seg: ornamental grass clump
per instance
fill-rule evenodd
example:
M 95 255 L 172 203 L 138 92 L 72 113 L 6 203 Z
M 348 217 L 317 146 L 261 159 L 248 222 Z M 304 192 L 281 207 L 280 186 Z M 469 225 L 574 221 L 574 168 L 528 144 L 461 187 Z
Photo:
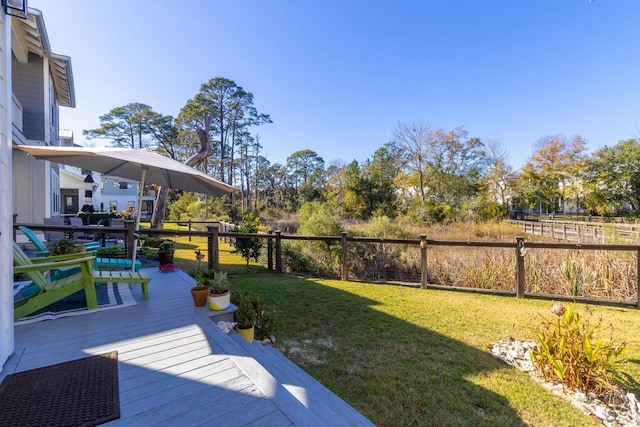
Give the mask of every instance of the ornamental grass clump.
M 616 343 L 611 333 L 608 338 L 602 337 L 602 320 L 594 326 L 573 310 L 571 305 L 554 304 L 553 311 L 558 317 L 556 322 L 544 320 L 543 328 L 538 335 L 538 344 L 532 351 L 530 355 L 535 370 L 538 376 L 549 382 L 562 384 L 563 388 L 567 388 L 573 391 L 591 392 L 600 397 L 611 397 L 616 388 L 613 382 L 615 378 L 620 378 L 619 369 L 623 361 L 622 357 L 626 351 L 626 342 Z

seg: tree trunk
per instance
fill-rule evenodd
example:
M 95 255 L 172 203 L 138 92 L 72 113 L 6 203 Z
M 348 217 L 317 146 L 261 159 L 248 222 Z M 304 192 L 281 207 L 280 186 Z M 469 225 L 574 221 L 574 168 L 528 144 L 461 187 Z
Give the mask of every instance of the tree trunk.
M 197 129 L 197 131 L 201 146 L 199 151 L 190 157 L 185 163 L 188 166 L 194 167 L 202 163 L 213 154 L 213 149 L 210 144 L 208 137 L 212 120 L 212 116 L 208 114 L 205 114 L 203 127 Z M 158 228 L 162 229 L 166 214 L 167 198 L 169 191 L 169 187 L 161 187 L 158 193 L 151 222 L 151 228 Z

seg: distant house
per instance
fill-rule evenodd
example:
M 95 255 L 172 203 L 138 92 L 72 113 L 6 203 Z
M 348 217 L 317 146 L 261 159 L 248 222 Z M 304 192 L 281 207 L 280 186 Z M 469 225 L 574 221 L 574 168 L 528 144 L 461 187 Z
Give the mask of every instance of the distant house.
M 0 240 L 0 369 L 14 349 L 13 320 L 13 295 L 12 291 L 13 273 L 12 255 L 13 219 L 15 214 L 22 223 L 43 223 L 43 218 L 61 214 L 60 186 L 60 172 L 57 165 L 35 159 L 11 147 L 15 145 L 58 145 L 58 107 L 75 107 L 75 98 L 70 57 L 52 53 L 42 14 L 39 10 L 30 8 L 26 18 L 7 15 L 12 10 L 5 6 L 0 13 Z M 21 5 L 22 1 L 13 1 L 10 5 Z
M 66 165 L 59 165 L 60 181 L 61 215 L 71 216 L 76 214 L 80 211 L 103 212 L 115 212 L 119 213 L 133 209 L 134 212 L 141 211 L 142 215 L 141 219 L 146 220 L 151 218 L 155 201 L 155 191 L 147 191 L 143 197 L 141 210 L 137 208 L 139 182 L 111 176 L 107 176 L 88 170 Z M 59 134 L 60 145 L 74 146 L 72 131 L 62 129 Z
M 99 192 L 94 200 L 100 211 L 119 212 L 133 208 L 135 212 L 140 211 L 142 220 L 147 220 L 151 218 L 155 201 L 155 191 L 147 191 L 143 196 L 141 209 L 137 208 L 139 189 L 139 182 L 110 176 L 101 176 L 100 181 Z

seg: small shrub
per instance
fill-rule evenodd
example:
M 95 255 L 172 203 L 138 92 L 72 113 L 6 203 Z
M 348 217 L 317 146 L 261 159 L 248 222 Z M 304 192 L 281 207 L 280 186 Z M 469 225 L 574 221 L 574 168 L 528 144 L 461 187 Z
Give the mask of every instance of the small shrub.
M 234 243 L 235 247 L 233 253 L 238 253 L 246 260 L 246 264 L 248 267 L 250 259 L 254 259 L 257 262 L 262 250 L 262 239 L 256 238 L 236 238 Z M 258 233 L 260 226 L 260 218 L 249 212 L 248 214 L 244 215 L 240 224 L 233 228 L 233 232 L 244 233 Z
M 270 338 L 274 324 L 273 316 L 267 312 L 263 298 L 259 294 L 246 290 L 233 292 L 231 296 L 231 302 L 238 307 L 233 319 L 238 323 L 240 327 L 249 327 L 254 324 L 254 338 L 258 340 L 262 340 L 266 338 Z
M 626 350 L 626 342 L 615 343 L 613 338 L 602 338 L 598 336 L 602 326 L 600 321 L 597 325 L 593 326 L 572 309 L 570 305 L 555 304 L 553 310 L 558 317 L 557 322 L 545 321 L 542 330 L 538 335 L 538 345 L 532 350 L 531 357 L 536 373 L 547 381 L 555 383 L 560 383 L 571 390 L 586 392 L 592 392 L 599 396 L 604 397 L 610 396 L 614 390 L 613 379 L 620 378 L 618 369 L 622 362 L 622 357 Z
M 142 247 L 138 249 L 138 254 L 139 256 L 151 261 L 155 261 L 158 260 L 158 254 L 157 250 L 146 247 Z
M 162 237 L 145 235 L 141 238 L 142 242 L 143 242 L 142 247 L 154 248 L 158 248 L 163 241 L 164 240 Z

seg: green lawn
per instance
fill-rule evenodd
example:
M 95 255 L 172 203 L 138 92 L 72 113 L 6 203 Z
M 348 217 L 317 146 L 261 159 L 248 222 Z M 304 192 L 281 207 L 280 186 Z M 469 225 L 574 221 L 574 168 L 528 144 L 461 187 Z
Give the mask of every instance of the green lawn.
M 492 343 L 504 338 L 533 339 L 543 317 L 551 318 L 552 301 L 522 300 L 514 298 L 308 278 L 274 274 L 259 266 L 245 267 L 243 260 L 221 243 L 221 268 L 229 272 L 233 290 L 250 289 L 261 294 L 276 318 L 276 346 L 313 376 L 378 425 L 509 425 L 559 426 L 596 425 L 572 405 L 542 389 L 525 374 L 492 358 L 486 348 Z M 614 336 L 627 341 L 630 352 L 624 369 L 635 382 L 629 391 L 639 394 L 640 386 L 634 380 L 640 380 L 640 342 L 636 333 L 640 328 L 640 311 L 590 305 L 594 320 L 601 318 L 614 325 Z M 180 238 L 175 260 L 187 273 L 197 265 L 192 251 L 199 245 L 204 249 L 206 240 Z M 585 305 L 576 303 L 573 309 L 586 315 Z

